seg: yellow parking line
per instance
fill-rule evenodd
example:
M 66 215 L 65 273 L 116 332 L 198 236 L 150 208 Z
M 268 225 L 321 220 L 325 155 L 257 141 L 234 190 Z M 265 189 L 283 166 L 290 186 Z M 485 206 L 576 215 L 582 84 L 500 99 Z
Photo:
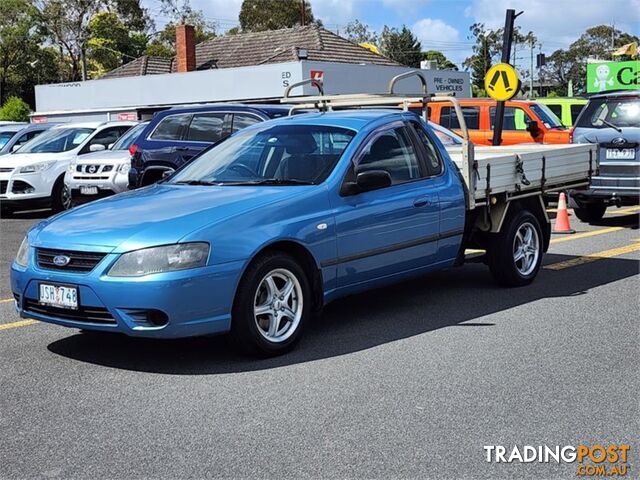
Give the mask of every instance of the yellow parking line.
M 559 270 L 589 263 L 599 260 L 616 256 L 640 250 L 640 243 L 637 243 L 625 246 L 602 251 L 572 259 L 551 264 L 544 266 L 545 269 L 554 270 Z
M 35 321 L 37 320 L 27 319 L 23 320 L 6 324 L 0 324 L 0 330 L 15 328 L 31 325 L 39 322 Z
M 624 230 L 624 227 L 609 227 L 606 228 L 585 232 L 562 237 L 553 238 L 550 243 L 553 244 L 558 243 L 589 237 L 603 234 L 610 233 L 617 231 Z
M 606 214 L 609 215 L 622 215 L 630 213 L 640 212 L 640 206 L 635 206 L 637 207 L 632 207 L 624 209 L 607 210 Z
M 6 303 L 14 301 L 13 297 L 8 299 L 0 299 L 0 303 Z

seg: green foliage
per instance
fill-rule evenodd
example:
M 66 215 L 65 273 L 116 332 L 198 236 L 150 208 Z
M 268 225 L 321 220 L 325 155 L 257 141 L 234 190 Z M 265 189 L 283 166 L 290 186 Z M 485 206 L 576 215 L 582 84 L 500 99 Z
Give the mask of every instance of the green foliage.
M 420 43 L 410 30 L 405 25 L 399 30 L 395 28 L 391 28 L 385 25 L 381 34 L 381 45 L 382 53 L 393 60 L 410 67 L 419 68 L 422 56 Z
M 302 9 L 300 0 L 244 0 L 242 4 L 239 16 L 240 25 L 242 32 L 254 32 L 270 30 L 274 30 L 302 25 Z M 310 1 L 305 1 L 304 22 L 305 25 L 316 23 L 311 8 Z
M 427 60 L 436 61 L 439 69 L 454 70 L 458 71 L 458 67 L 452 62 L 442 53 L 434 50 L 430 50 L 422 53 L 422 60 Z
M 12 121 L 23 122 L 28 121 L 31 110 L 28 104 L 18 97 L 14 96 L 10 96 L 0 108 L 0 121 Z
M 379 35 L 367 25 L 362 23 L 356 19 L 355 21 L 349 22 L 341 33 L 342 36 L 358 44 L 363 43 L 369 43 L 375 45 L 379 42 Z
M 556 91 L 562 96 L 567 95 L 569 82 L 572 81 L 574 92 L 578 94 L 586 92 L 586 63 L 589 58 L 612 60 L 611 54 L 612 50 L 628 43 L 640 41 L 638 37 L 613 28 L 608 25 L 598 25 L 590 28 L 566 49 L 557 50 L 547 57 L 547 65 L 541 70 L 541 75 L 544 80 L 557 84 Z

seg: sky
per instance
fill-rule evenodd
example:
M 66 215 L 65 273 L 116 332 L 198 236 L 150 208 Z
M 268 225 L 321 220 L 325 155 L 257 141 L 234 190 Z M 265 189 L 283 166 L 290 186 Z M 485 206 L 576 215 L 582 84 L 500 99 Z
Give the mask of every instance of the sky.
M 489 28 L 504 26 L 505 9 L 510 8 L 525 12 L 515 20 L 524 32 L 533 31 L 542 44 L 541 51 L 549 54 L 560 48 L 565 48 L 590 26 L 602 24 L 613 24 L 618 29 L 640 36 L 640 0 L 308 0 L 311 4 L 314 16 L 321 19 L 325 27 L 338 33 L 352 20 L 357 19 L 379 32 L 384 24 L 395 27 L 408 26 L 420 40 L 423 50 L 440 50 L 459 66 L 471 52 L 472 42 L 469 38 L 469 26 L 476 22 L 482 22 Z M 217 23 L 221 32 L 238 24 L 238 14 L 243 0 L 190 0 L 192 7 L 203 11 L 206 18 Z M 159 0 L 142 0 L 159 27 L 165 22 L 159 10 Z M 517 52 L 516 64 L 526 64 L 529 60 L 528 52 Z

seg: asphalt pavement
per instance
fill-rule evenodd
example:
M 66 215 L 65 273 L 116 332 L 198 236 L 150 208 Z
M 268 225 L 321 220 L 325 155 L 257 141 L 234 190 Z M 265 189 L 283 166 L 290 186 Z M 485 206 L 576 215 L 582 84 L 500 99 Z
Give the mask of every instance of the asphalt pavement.
M 27 228 L 48 214 L 39 211 L 1 219 L 0 340 L 0 478 L 126 479 L 141 478 L 435 478 L 439 479 L 576 478 L 576 465 L 549 463 L 487 463 L 483 446 L 611 444 L 631 444 L 628 478 L 638 478 L 639 399 L 640 378 L 638 374 L 640 285 L 640 244 L 638 208 L 613 210 L 597 225 L 586 225 L 570 216 L 576 235 L 555 236 L 538 279 L 528 287 L 507 290 L 494 285 L 485 265 L 476 263 L 335 302 L 313 322 L 295 351 L 278 359 L 256 360 L 237 355 L 222 337 L 157 342 L 114 335 L 83 334 L 71 329 L 20 319 L 14 311 L 8 280 L 8 267 Z

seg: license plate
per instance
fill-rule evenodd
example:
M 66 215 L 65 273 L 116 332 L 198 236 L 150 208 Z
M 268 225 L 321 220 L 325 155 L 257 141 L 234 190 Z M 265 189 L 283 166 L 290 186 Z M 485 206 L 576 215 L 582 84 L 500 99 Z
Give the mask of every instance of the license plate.
M 606 159 L 629 159 L 633 160 L 635 157 L 635 149 L 630 148 L 622 149 L 612 149 L 610 148 L 606 150 Z
M 80 193 L 83 195 L 97 195 L 98 193 L 98 187 L 96 186 L 81 186 L 80 189 Z
M 56 285 L 46 284 L 40 284 L 39 301 L 40 303 L 57 307 L 71 309 L 78 309 L 78 296 L 76 287 Z

